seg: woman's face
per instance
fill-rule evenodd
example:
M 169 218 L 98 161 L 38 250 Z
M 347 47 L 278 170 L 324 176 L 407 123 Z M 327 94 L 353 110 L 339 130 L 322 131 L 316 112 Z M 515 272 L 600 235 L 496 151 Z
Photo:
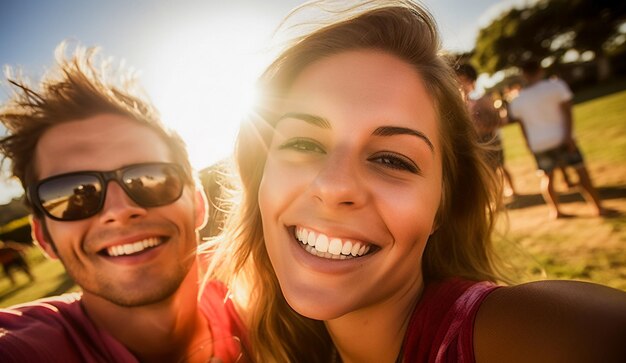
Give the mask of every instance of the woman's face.
M 259 191 L 259 201 L 267 250 L 284 295 L 291 306 L 301 314 L 314 319 L 330 320 L 354 311 L 417 296 L 422 289 L 421 260 L 428 237 L 435 228 L 434 221 L 441 197 L 442 171 L 436 114 L 421 77 L 409 64 L 394 56 L 380 51 L 350 51 L 327 57 L 307 67 L 296 79 L 279 111 L 282 116 L 276 125 Z

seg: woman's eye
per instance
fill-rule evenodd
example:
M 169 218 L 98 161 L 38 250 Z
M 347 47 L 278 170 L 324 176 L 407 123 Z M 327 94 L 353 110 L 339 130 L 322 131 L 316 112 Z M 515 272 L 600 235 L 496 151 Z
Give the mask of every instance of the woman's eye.
M 319 143 L 313 140 L 304 138 L 297 138 L 295 139 L 291 139 L 279 146 L 279 149 L 283 150 L 285 149 L 289 149 L 297 151 L 306 152 L 325 153 L 324 149 L 320 145 Z
M 405 157 L 400 156 L 391 154 L 385 154 L 381 155 L 376 155 L 369 160 L 381 164 L 386 167 L 393 169 L 400 170 L 404 170 L 416 174 L 420 174 L 420 169 L 414 162 L 409 159 Z

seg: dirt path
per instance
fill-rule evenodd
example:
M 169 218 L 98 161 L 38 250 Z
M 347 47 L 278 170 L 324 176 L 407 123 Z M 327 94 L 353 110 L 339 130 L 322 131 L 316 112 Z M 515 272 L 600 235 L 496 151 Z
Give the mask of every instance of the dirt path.
M 548 209 L 539 193 L 539 178 L 535 173 L 533 164 L 529 161 L 510 166 L 518 192 L 522 196 L 510 204 L 508 211 L 508 223 L 502 220 L 499 226 L 499 245 L 503 254 L 517 265 L 528 266 L 524 271 L 527 276 L 521 278 L 527 280 L 545 277 L 552 278 L 568 278 L 599 282 L 614 287 L 626 290 L 626 165 L 610 165 L 590 164 L 590 172 L 605 206 L 620 211 L 621 215 L 610 218 L 593 217 L 593 210 L 576 190 L 567 190 L 564 182 L 558 177 L 557 189 L 560 193 L 560 201 L 564 212 L 576 215 L 575 218 L 552 220 L 548 219 Z

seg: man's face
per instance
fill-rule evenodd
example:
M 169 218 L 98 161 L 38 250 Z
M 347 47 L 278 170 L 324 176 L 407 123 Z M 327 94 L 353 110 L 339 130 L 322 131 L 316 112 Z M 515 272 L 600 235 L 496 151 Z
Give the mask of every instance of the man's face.
M 70 275 L 83 290 L 85 299 L 98 298 L 123 306 L 139 306 L 164 300 L 173 294 L 184 280 L 195 260 L 196 238 L 195 230 L 201 218 L 197 218 L 195 192 L 186 183 L 182 196 L 173 203 L 159 207 L 145 208 L 133 202 L 116 181 L 110 181 L 106 187 L 106 197 L 102 211 L 94 216 L 76 221 L 58 221 L 47 218 L 34 221 L 34 231 L 40 243 L 48 253 L 59 258 Z M 79 171 L 109 171 L 128 165 L 149 162 L 172 162 L 172 156 L 166 144 L 153 130 L 124 116 L 108 114 L 101 114 L 86 119 L 67 122 L 53 127 L 44 133 L 38 143 L 35 156 L 38 180 L 56 175 Z

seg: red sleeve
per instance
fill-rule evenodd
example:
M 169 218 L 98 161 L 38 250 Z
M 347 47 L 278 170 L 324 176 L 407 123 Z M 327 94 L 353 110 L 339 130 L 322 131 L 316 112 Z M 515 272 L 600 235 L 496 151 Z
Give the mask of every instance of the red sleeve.
M 247 338 L 247 330 L 238 314 L 232 301 L 227 295 L 228 291 L 227 287 L 219 281 L 209 281 L 204 289 L 200 303 L 200 307 L 207 319 L 210 325 L 213 338 L 214 356 L 221 359 L 222 363 L 243 363 L 249 361 L 247 353 L 249 345 Z

